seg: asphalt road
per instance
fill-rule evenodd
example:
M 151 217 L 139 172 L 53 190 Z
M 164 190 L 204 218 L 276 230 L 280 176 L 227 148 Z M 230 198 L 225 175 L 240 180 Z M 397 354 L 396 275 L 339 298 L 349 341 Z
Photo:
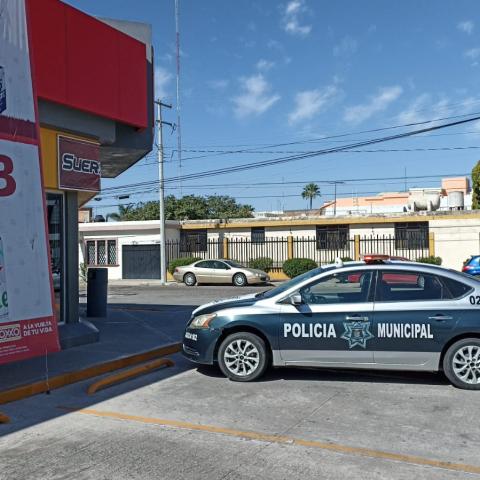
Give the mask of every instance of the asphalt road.
M 191 287 L 187 287 L 182 284 L 176 284 L 172 283 L 165 287 L 153 284 L 131 285 L 124 285 L 116 283 L 109 286 L 109 291 L 108 300 L 110 304 L 114 304 L 119 303 L 123 304 L 133 303 L 138 305 L 142 304 L 149 305 L 186 305 L 197 306 L 217 299 L 230 297 L 263 291 L 274 287 L 272 286 L 256 286 L 238 287 L 218 285 L 206 285 Z
M 229 382 L 214 368 L 197 369 L 180 355 L 174 355 L 176 365 L 107 389 L 92 396 L 85 395 L 89 382 L 75 384 L 42 396 L 34 397 L 0 407 L 13 421 L 0 427 L 0 479 L 172 479 L 290 479 L 453 479 L 480 478 L 480 393 L 451 388 L 442 375 L 293 369 L 271 370 L 262 381 L 246 384 Z M 172 305 L 195 305 L 220 297 L 239 293 L 235 288 L 201 287 L 192 290 L 174 286 L 133 293 L 142 305 L 164 309 Z M 128 289 L 116 288 L 109 293 L 116 304 L 127 297 Z

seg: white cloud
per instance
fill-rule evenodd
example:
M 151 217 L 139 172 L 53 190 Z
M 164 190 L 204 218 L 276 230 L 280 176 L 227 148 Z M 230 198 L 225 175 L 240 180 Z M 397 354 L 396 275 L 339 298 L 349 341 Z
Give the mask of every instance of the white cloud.
M 228 87 L 229 83 L 230 82 L 226 79 L 214 79 L 216 80 L 211 80 L 207 82 L 208 86 L 214 90 L 223 90 Z
M 270 94 L 271 87 L 262 74 L 258 74 L 248 77 L 240 78 L 241 87 L 243 92 L 232 99 L 235 106 L 234 108 L 234 112 L 237 118 L 243 118 L 252 115 L 259 115 L 264 113 L 272 107 L 281 97 L 277 94 Z
M 476 48 L 472 48 L 464 52 L 464 56 L 473 60 L 476 60 L 479 56 L 480 58 L 480 47 L 474 47 Z
M 448 116 L 453 112 L 449 105 L 451 100 L 447 97 L 443 97 L 436 101 L 431 94 L 424 93 L 416 97 L 398 116 L 399 123 L 406 124 L 422 122 L 431 119 L 440 118 Z M 465 106 L 471 104 L 471 99 L 464 100 L 467 102 Z
M 167 89 L 168 85 L 171 81 L 173 79 L 173 75 L 169 71 L 162 67 L 158 66 L 155 69 L 155 97 L 160 99 L 165 98 L 168 94 Z
M 473 33 L 474 27 L 474 22 L 470 20 L 466 20 L 468 21 L 464 21 L 460 22 L 457 24 L 457 28 L 461 31 L 465 32 L 466 34 L 470 35 Z
M 275 62 L 266 60 L 267 59 L 261 59 L 257 62 L 256 67 L 259 71 L 263 71 L 265 72 L 269 70 L 275 66 Z
M 293 35 L 297 35 L 302 37 L 306 37 L 311 32 L 312 26 L 306 24 L 302 24 L 300 18 L 307 10 L 304 0 L 292 0 L 287 3 L 283 16 L 283 27 L 286 32 Z
M 356 124 L 360 123 L 368 119 L 375 114 L 384 110 L 402 94 L 403 90 L 401 86 L 392 86 L 390 87 L 384 87 L 379 89 L 377 93 L 369 98 L 369 102 L 367 103 L 349 107 L 345 110 L 344 119 L 348 122 Z
M 333 51 L 333 55 L 336 57 L 342 56 L 353 55 L 357 50 L 358 46 L 358 42 L 352 37 L 347 35 L 342 39 L 340 43 L 334 46 Z
M 454 115 L 469 114 L 477 110 L 480 103 L 480 97 L 468 96 L 461 98 L 450 98 L 444 95 L 436 96 L 427 93 L 423 93 L 415 98 L 397 117 L 399 122 L 403 124 L 423 122 L 428 120 L 439 119 Z M 457 94 L 465 95 L 466 91 L 463 89 L 457 89 Z
M 333 84 L 322 89 L 306 90 L 307 91 L 298 92 L 295 96 L 295 107 L 288 117 L 289 124 L 297 123 L 296 122 L 310 119 L 323 110 L 324 110 L 338 97 L 341 92 L 338 87 Z

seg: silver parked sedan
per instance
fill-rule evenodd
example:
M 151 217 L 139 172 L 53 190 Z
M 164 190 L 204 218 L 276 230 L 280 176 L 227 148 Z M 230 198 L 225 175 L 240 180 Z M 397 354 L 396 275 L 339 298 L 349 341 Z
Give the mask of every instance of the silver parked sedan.
M 185 285 L 190 286 L 201 283 L 208 283 L 231 284 L 241 287 L 246 285 L 253 284 L 265 283 L 270 281 L 268 274 L 263 271 L 245 267 L 233 261 L 220 259 L 218 260 L 201 260 L 187 266 L 182 266 L 176 267 L 173 276 L 176 281 L 185 283 Z

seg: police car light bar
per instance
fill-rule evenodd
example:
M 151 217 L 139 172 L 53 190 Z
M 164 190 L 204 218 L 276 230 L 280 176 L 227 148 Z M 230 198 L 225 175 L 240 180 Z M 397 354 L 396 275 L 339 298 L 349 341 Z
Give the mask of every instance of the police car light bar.
M 410 261 L 407 258 L 398 256 L 393 256 L 382 254 L 367 254 L 362 256 L 363 261 L 368 264 L 369 263 L 382 263 L 385 261 L 393 260 L 402 261 Z

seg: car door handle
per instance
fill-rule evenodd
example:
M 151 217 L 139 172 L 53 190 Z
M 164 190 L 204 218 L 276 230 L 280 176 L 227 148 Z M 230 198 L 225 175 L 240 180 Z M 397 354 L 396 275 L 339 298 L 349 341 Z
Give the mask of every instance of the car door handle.
M 453 317 L 446 315 L 439 314 L 437 315 L 428 317 L 429 320 L 434 320 L 440 322 L 451 320 L 453 319 Z
M 357 315 L 353 316 L 346 316 L 345 319 L 349 321 L 368 321 L 368 317 L 361 316 Z

